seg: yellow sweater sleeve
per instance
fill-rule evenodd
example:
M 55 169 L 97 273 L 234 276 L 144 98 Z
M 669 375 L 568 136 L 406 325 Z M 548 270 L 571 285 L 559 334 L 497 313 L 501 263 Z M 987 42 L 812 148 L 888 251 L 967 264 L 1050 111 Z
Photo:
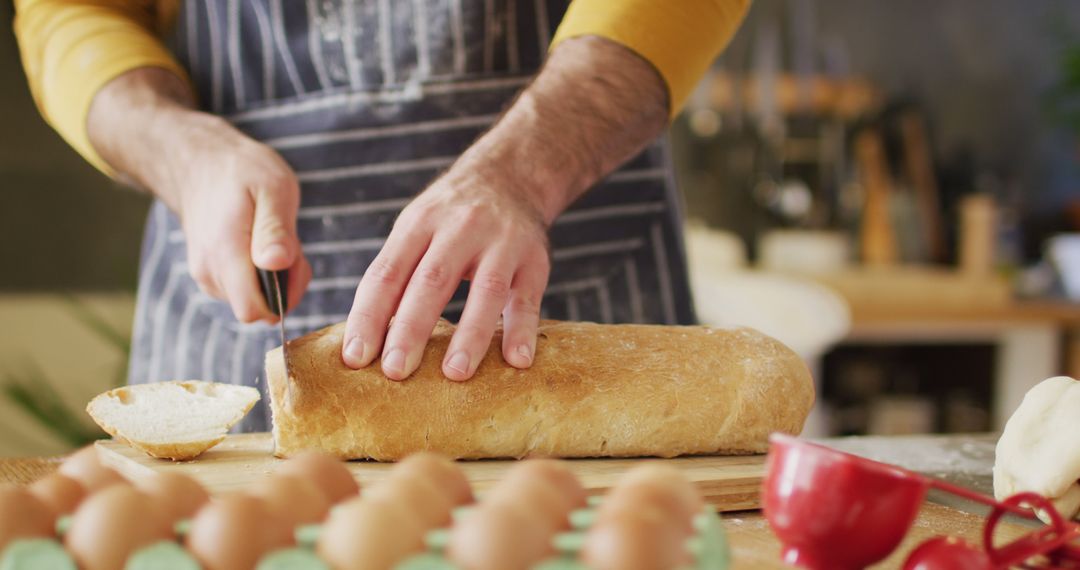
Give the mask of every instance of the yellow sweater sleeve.
M 561 41 L 582 35 L 598 35 L 619 43 L 651 62 L 666 82 L 669 94 L 671 116 L 675 115 L 693 90 L 697 82 L 734 35 L 748 8 L 751 0 L 574 0 L 570 5 L 552 41 L 552 50 Z
M 23 64 L 35 102 L 46 120 L 86 159 L 102 172 L 112 175 L 112 171 L 91 145 L 87 133 L 86 122 L 93 97 L 108 82 L 124 72 L 141 67 L 165 68 L 186 80 L 186 74 L 159 39 L 158 34 L 174 11 L 168 6 L 160 7 L 151 0 L 16 0 L 15 30 Z

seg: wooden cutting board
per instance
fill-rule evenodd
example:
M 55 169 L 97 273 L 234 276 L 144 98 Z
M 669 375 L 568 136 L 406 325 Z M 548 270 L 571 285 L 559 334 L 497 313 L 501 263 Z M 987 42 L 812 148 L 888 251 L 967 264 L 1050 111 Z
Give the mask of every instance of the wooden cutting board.
M 192 461 L 182 462 L 155 459 L 122 443 L 110 440 L 96 442 L 103 461 L 129 479 L 135 480 L 157 471 L 182 473 L 199 480 L 212 494 L 242 489 L 256 479 L 270 475 L 282 460 L 272 456 L 272 439 L 269 433 L 229 435 L 223 442 Z M 679 469 L 699 488 L 707 501 L 722 511 L 760 509 L 760 488 L 765 472 L 765 455 L 728 457 L 690 457 L 670 459 L 581 459 L 567 460 L 568 465 L 591 494 L 603 494 L 625 471 L 649 461 L 661 462 Z M 516 462 L 512 460 L 484 460 L 480 461 L 459 461 L 460 465 L 476 491 L 482 492 L 498 480 Z M 346 465 L 363 487 L 386 476 L 393 464 L 353 460 Z

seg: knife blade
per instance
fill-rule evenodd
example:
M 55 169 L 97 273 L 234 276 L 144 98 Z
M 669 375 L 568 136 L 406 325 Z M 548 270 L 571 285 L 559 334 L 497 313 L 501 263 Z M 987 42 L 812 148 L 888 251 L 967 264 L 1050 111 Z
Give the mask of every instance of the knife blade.
M 288 344 L 285 328 L 285 316 L 287 308 L 287 294 L 288 270 L 277 271 L 258 269 L 259 278 L 263 294 L 272 313 L 279 317 L 279 332 L 286 375 L 286 393 L 285 400 L 286 408 L 292 407 L 293 399 L 293 385 L 295 377 L 291 368 L 288 352 Z

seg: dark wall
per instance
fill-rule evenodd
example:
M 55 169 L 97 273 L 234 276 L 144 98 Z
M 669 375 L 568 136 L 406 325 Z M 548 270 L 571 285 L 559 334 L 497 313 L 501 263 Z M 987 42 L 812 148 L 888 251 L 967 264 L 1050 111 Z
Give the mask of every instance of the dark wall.
M 43 120 L 35 108 L 23 74 L 12 29 L 12 7 L 7 2 L 0 4 L 0 123 L 0 292 L 73 290 L 78 291 L 134 290 L 139 248 L 148 198 L 114 184 L 83 161 Z

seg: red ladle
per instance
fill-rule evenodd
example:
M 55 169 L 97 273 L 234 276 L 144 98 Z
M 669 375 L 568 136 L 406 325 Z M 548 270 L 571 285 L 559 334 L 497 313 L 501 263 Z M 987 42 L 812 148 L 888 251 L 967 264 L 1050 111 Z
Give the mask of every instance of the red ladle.
M 763 492 L 763 504 L 766 517 L 782 545 L 782 558 L 786 563 L 814 570 L 856 570 L 879 561 L 893 551 L 907 533 L 929 489 L 936 488 L 995 508 L 998 517 L 1006 511 L 1030 518 L 1033 514 L 1016 502 L 1000 503 L 976 492 L 897 467 L 849 454 L 780 434 L 774 434 L 771 439 Z M 1018 556 L 1022 548 L 1028 552 L 1027 558 L 1042 550 L 1030 551 L 1035 539 L 1026 547 L 1019 547 L 1011 553 Z

